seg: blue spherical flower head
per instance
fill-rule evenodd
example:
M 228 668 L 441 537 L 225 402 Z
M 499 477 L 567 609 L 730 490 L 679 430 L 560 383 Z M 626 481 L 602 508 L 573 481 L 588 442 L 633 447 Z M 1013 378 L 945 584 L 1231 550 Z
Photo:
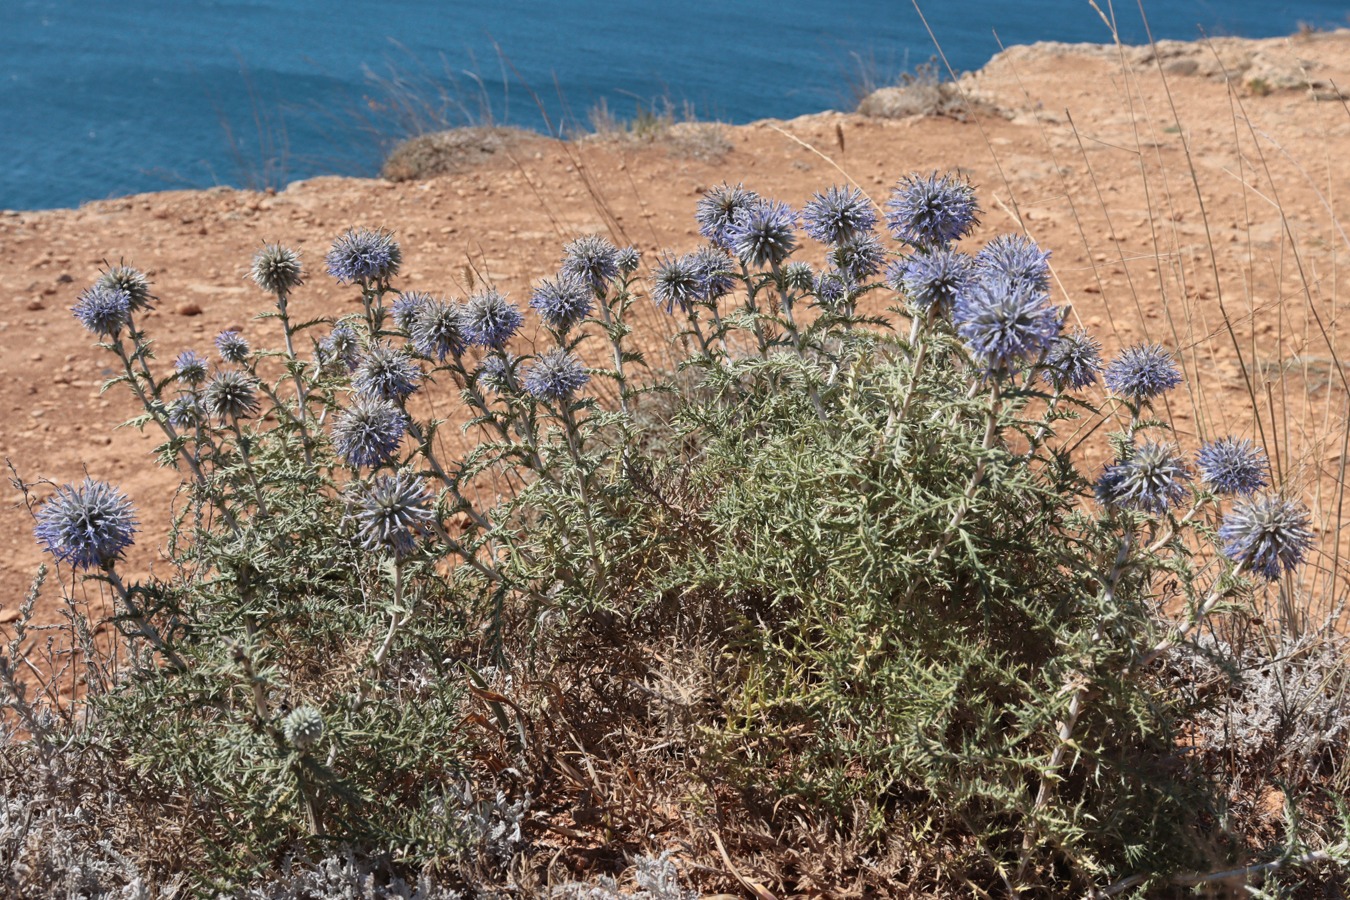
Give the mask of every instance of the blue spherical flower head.
M 415 351 L 425 357 L 443 361 L 447 355 L 458 357 L 467 347 L 467 339 L 464 332 L 463 310 L 459 305 L 432 300 L 420 308 L 411 326 L 410 335 Z
M 637 270 L 640 264 L 640 252 L 634 245 L 619 249 L 616 257 L 616 261 L 620 274 L 625 275 L 630 275 Z
M 746 266 L 757 268 L 781 264 L 797 247 L 796 233 L 797 216 L 786 203 L 761 199 L 747 207 L 739 210 L 724 233 L 733 251 Z
M 194 429 L 205 422 L 205 412 L 198 398 L 190 393 L 176 397 L 169 405 L 167 411 L 167 417 L 170 424 L 175 428 L 185 430 Z
M 266 244 L 253 258 L 250 275 L 255 284 L 265 291 L 283 297 L 302 284 L 302 268 L 298 252 L 287 247 L 277 244 Z
M 522 313 L 501 294 L 495 290 L 489 289 L 470 298 L 464 309 L 462 318 L 464 333 L 470 343 L 490 349 L 502 350 L 520 327 L 523 321 Z
M 1082 389 L 1094 383 L 1102 367 L 1100 354 L 1102 346 L 1084 330 L 1080 328 L 1063 335 L 1054 342 L 1045 356 L 1042 379 L 1058 391 Z
M 138 269 L 123 265 L 116 265 L 101 273 L 95 283 L 95 287 L 108 290 L 123 291 L 129 296 L 129 310 L 133 313 L 151 308 L 151 302 L 154 298 L 150 292 L 150 283 L 146 275 Z
M 564 257 L 561 267 L 562 273 L 576 277 L 591 287 L 594 291 L 602 293 L 619 273 L 619 250 L 603 236 L 592 234 L 577 239 L 564 246 Z
M 714 302 L 725 296 L 734 289 L 736 282 L 731 261 L 723 251 L 713 246 L 704 246 L 693 252 L 692 256 L 704 285 L 702 292 L 706 302 Z
M 812 288 L 818 303 L 828 310 L 837 310 L 848 301 L 855 289 L 854 285 L 846 276 L 839 272 L 831 270 L 823 273 L 814 281 Z
M 1015 285 L 1002 278 L 979 279 L 958 296 L 954 312 L 957 332 L 980 363 L 990 371 L 1014 371 L 1023 360 L 1036 358 L 1049 349 L 1059 335 L 1062 319 L 1060 310 L 1050 304 L 1046 295 L 1025 284 Z
M 37 511 L 35 536 L 57 559 L 77 569 L 108 568 L 121 558 L 125 549 L 132 545 L 138 524 L 134 509 L 126 495 L 112 485 L 86 477 L 81 485 L 64 485 Z
M 1308 510 L 1302 505 L 1276 495 L 1260 495 L 1240 500 L 1222 522 L 1218 534 L 1224 542 L 1223 551 L 1241 570 L 1254 572 L 1271 581 L 1278 580 L 1283 573 L 1292 571 L 1302 562 L 1313 541 Z
M 417 318 L 422 311 L 433 299 L 430 294 L 418 291 L 408 291 L 399 293 L 390 308 L 391 317 L 396 327 L 406 335 L 411 335 Z
M 417 535 L 429 530 L 436 517 L 430 507 L 430 500 L 420 478 L 411 472 L 403 470 L 392 475 L 386 474 L 377 475 L 370 483 L 354 487 L 349 496 L 358 528 L 358 537 L 364 547 L 371 550 L 386 549 L 397 558 L 404 558 L 415 550 Z
M 968 235 L 978 223 L 979 208 L 973 187 L 959 176 L 933 174 L 927 177 L 912 174 L 900 180 L 886 204 L 886 222 L 894 238 L 920 249 L 930 250 L 943 247 Z
M 406 418 L 396 406 L 386 399 L 358 396 L 354 402 L 336 418 L 333 429 L 333 443 L 338 454 L 346 463 L 354 468 L 378 466 L 388 461 L 398 449 L 406 429 Z
M 561 402 L 568 400 L 589 381 L 590 376 L 577 358 L 561 348 L 555 348 L 538 357 L 525 373 L 523 384 L 528 393 L 542 400 Z
M 1203 445 L 1197 454 L 1197 464 L 1202 482 L 1221 495 L 1237 494 L 1246 495 L 1251 494 L 1268 484 L 1269 461 L 1265 453 L 1254 445 L 1252 441 L 1229 436 Z
M 475 384 L 481 389 L 491 393 L 504 394 L 511 390 L 519 358 L 512 354 L 491 354 L 482 359 L 475 374 Z
M 85 328 L 100 338 L 115 340 L 130 323 L 131 303 L 129 293 L 120 289 L 96 285 L 82 292 L 72 311 Z
M 870 235 L 877 222 L 877 210 L 861 189 L 841 186 L 833 186 L 823 193 L 816 193 L 804 206 L 802 215 L 805 232 L 812 239 L 824 244 L 839 244 Z
M 906 295 L 917 309 L 924 312 L 935 309 L 942 313 L 950 313 L 958 297 L 976 282 L 975 262 L 969 255 L 950 248 L 941 248 L 926 252 L 918 252 L 893 264 L 888 271 L 887 282 L 890 287 Z
M 814 268 L 807 262 L 794 260 L 783 263 L 779 271 L 779 285 L 781 289 L 802 293 L 813 291 L 818 282 L 817 274 Z
M 404 351 L 387 344 L 376 344 L 369 348 L 352 377 L 352 386 L 359 394 L 372 398 L 378 398 L 398 403 L 417 390 L 423 373 L 414 360 Z
M 1130 457 L 1107 467 L 1096 486 L 1097 500 L 1105 506 L 1116 506 L 1161 515 L 1181 500 L 1185 492 L 1185 483 L 1191 477 L 1183 460 L 1173 445 L 1149 442 L 1135 449 Z
M 549 327 L 561 333 L 565 333 L 591 313 L 593 293 L 588 283 L 576 275 L 563 273 L 552 279 L 545 279 L 535 288 L 529 303 Z
M 208 360 L 194 350 L 188 349 L 181 352 L 174 361 L 174 369 L 177 380 L 182 383 L 195 387 L 204 382 L 207 376 L 208 366 Z
M 335 240 L 325 259 L 328 273 L 340 282 L 346 284 L 364 284 L 387 280 L 397 273 L 402 261 L 401 250 L 391 234 L 380 230 L 351 228 Z
M 246 339 L 238 331 L 228 330 L 220 333 L 215 339 L 215 345 L 222 360 L 228 363 L 241 364 L 247 361 L 250 351 L 250 347 Z
M 1103 380 L 1109 390 L 1132 403 L 1139 404 L 1174 388 L 1182 382 L 1182 375 L 1170 352 L 1159 344 L 1133 346 L 1126 349 L 1106 367 Z
M 699 227 L 700 234 L 722 250 L 735 252 L 727 231 L 739 213 L 748 209 L 760 201 L 759 194 L 744 188 L 739 183 L 734 186 L 724 183 L 704 194 L 697 204 L 696 217 Z
M 233 419 L 245 418 L 256 413 L 258 408 L 255 390 L 256 382 L 243 371 L 231 369 L 218 372 L 207 385 L 202 396 L 202 406 L 219 421 L 224 422 Z
M 1050 252 L 1041 250 L 1031 239 L 1019 234 L 1005 234 L 993 238 L 976 256 L 977 266 L 985 273 L 996 273 L 1015 283 L 1025 282 L 1042 291 L 1049 290 L 1050 272 L 1048 262 Z
M 693 253 L 680 256 L 664 255 L 659 263 L 652 277 L 650 292 L 653 301 L 672 315 L 677 308 L 683 313 L 688 314 L 693 306 L 706 298 L 707 281 L 703 267 Z
M 329 335 L 319 342 L 318 348 L 320 364 L 326 368 L 341 367 L 349 372 L 354 371 L 360 360 L 360 344 L 358 334 L 349 322 L 341 321 L 334 325 Z
M 855 283 L 860 283 L 877 274 L 881 269 L 887 258 L 887 254 L 879 239 L 873 234 L 864 234 L 835 244 L 827 254 L 827 260 L 835 268 Z

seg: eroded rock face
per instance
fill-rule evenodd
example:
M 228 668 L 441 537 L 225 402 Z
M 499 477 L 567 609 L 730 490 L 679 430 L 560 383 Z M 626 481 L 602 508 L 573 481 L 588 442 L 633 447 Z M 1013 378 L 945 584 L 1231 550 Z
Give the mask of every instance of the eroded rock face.
M 485 126 L 459 128 L 425 134 L 404 141 L 395 146 L 385 161 L 380 173 L 381 177 L 393 181 L 415 180 L 458 173 L 479 165 L 508 148 L 513 148 L 527 142 L 546 140 L 539 135 L 520 129 L 504 127 Z

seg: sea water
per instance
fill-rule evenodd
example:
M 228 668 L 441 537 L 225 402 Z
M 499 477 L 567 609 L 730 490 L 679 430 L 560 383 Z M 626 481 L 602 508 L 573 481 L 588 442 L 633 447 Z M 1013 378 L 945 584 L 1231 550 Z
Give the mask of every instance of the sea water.
M 892 79 L 933 57 L 935 44 L 910 0 L 481 0 L 474 2 L 335 0 L 0 0 L 0 208 L 46 208 L 137 192 L 177 188 L 280 185 L 317 174 L 373 174 L 392 140 L 417 129 L 490 121 L 561 133 L 587 128 L 599 103 L 620 120 L 647 110 L 691 109 L 700 117 L 736 123 L 852 106 L 859 84 Z M 1108 42 L 1111 15 L 1123 41 L 1142 44 L 1148 37 L 1137 2 L 1091 4 L 1085 0 L 923 0 L 919 6 L 948 61 L 957 71 L 977 68 L 1002 46 L 1041 40 Z M 1154 38 L 1194 39 L 1203 35 L 1274 36 L 1292 33 L 1303 23 L 1320 27 L 1346 25 L 1346 0 L 1212 0 L 1145 0 L 1144 9 Z

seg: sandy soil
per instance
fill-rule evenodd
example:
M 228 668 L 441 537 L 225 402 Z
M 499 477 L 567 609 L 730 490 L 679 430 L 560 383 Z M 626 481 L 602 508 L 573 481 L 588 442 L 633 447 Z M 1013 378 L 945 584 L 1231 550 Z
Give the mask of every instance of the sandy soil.
M 1324 527 L 1336 521 L 1347 391 L 1338 358 L 1350 350 L 1339 323 L 1338 267 L 1349 246 L 1333 215 L 1350 191 L 1350 111 L 1335 86 L 1350 88 L 1350 30 L 1259 42 L 1223 41 L 1218 46 L 1169 44 L 1154 51 L 1051 45 L 1012 48 L 960 83 L 975 115 L 886 119 L 834 112 L 726 129 L 732 150 L 716 162 L 689 157 L 687 143 L 598 140 L 566 144 L 535 137 L 483 158 L 459 173 L 419 182 L 319 178 L 297 183 L 274 195 L 224 189 L 150 194 L 88 204 L 76 210 L 0 213 L 1 452 L 25 479 L 74 480 L 88 473 L 121 484 L 140 508 L 145 532 L 127 567 L 136 574 L 159 567 L 167 504 L 179 478 L 152 461 L 153 434 L 113 428 L 136 412 L 124 391 L 98 392 L 110 362 L 69 314 L 78 293 L 107 263 L 122 260 L 150 272 L 159 301 L 148 322 L 164 365 L 185 346 L 207 352 L 217 331 L 237 326 L 256 344 L 274 342 L 273 323 L 251 320 L 267 301 L 244 277 L 251 254 L 267 239 L 297 246 L 313 271 L 292 305 L 302 319 L 352 311 L 357 296 L 318 271 L 330 239 L 351 224 L 392 227 L 404 247 L 405 287 L 463 297 L 468 263 L 523 303 L 532 281 L 551 273 L 565 239 L 595 230 L 638 245 L 651 263 L 659 246 L 687 251 L 698 243 L 692 215 L 699 194 L 725 178 L 797 205 L 846 175 L 881 202 L 897 176 L 960 167 L 976 182 L 986 212 L 979 239 L 1021 227 L 1052 252 L 1057 295 L 1112 348 L 1143 338 L 1178 349 L 1197 390 L 1174 399 L 1171 411 L 1182 434 L 1252 433 L 1251 399 L 1236 347 L 1250 369 L 1265 429 L 1280 444 L 1280 465 L 1313 503 Z M 5 484 L 0 511 L 0 634 L 6 629 L 41 558 L 19 492 Z M 645 311 L 654 348 L 670 333 L 652 310 Z M 54 622 L 56 607 L 44 604 L 37 618 Z

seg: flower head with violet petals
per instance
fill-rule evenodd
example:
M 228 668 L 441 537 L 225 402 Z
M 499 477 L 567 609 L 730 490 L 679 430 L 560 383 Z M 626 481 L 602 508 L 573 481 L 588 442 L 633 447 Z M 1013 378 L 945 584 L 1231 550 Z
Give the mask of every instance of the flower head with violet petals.
M 221 359 L 227 363 L 242 364 L 247 360 L 250 352 L 250 347 L 247 340 L 237 331 L 228 330 L 222 332 L 216 337 L 214 342 Z
M 177 356 L 174 362 L 175 376 L 179 382 L 192 386 L 200 385 L 207 378 L 208 360 L 193 349 L 185 349 Z
M 150 308 L 150 301 L 155 299 L 150 292 L 150 282 L 143 272 L 135 268 L 120 264 L 103 271 L 94 286 L 106 289 L 124 291 L 128 295 L 130 312 L 137 312 Z
M 523 314 L 501 294 L 492 288 L 471 296 L 464 306 L 461 319 L 464 334 L 470 343 L 490 349 L 502 350 L 523 324 Z
M 993 277 L 976 281 L 958 296 L 953 315 L 958 334 L 981 364 L 990 371 L 1014 371 L 1023 361 L 1036 358 L 1049 349 L 1059 335 L 1062 322 L 1061 311 L 1050 303 L 1046 294 L 1026 284 L 1013 284 L 1003 278 Z
M 410 326 L 409 333 L 414 350 L 425 357 L 443 361 L 447 355 L 457 357 L 467 348 L 468 340 L 465 332 L 463 308 L 458 304 L 432 299 L 420 307 Z
M 387 280 L 397 273 L 402 262 L 401 249 L 391 234 L 381 230 L 351 228 L 347 230 L 334 241 L 325 259 L 327 272 L 340 282 L 346 284 L 363 284 Z
M 1149 442 L 1134 449 L 1129 457 L 1107 467 L 1096 484 L 1097 500 L 1105 506 L 1116 506 L 1161 515 L 1180 501 L 1185 494 L 1185 483 L 1191 478 L 1184 461 L 1174 446 L 1169 444 Z
M 333 427 L 333 444 L 338 455 L 352 468 L 373 467 L 387 462 L 398 449 L 406 430 L 406 417 L 393 403 L 385 399 L 358 395 L 352 404 L 338 415 Z
M 352 386 L 360 394 L 368 397 L 385 399 L 396 403 L 400 402 L 417 390 L 422 376 L 422 371 L 414 360 L 401 349 L 388 344 L 376 344 L 369 348 L 357 368 L 352 378 Z
M 979 208 L 973 187 L 966 180 L 954 175 L 934 173 L 926 177 L 915 174 L 901 178 L 885 205 L 887 225 L 895 238 L 916 248 L 930 250 L 943 247 L 964 237 L 978 224 Z
M 584 367 L 575 356 L 561 348 L 555 348 L 538 357 L 526 370 L 523 381 L 525 391 L 539 399 L 558 402 L 568 400 L 589 381 L 589 376 Z
M 1306 507 L 1277 495 L 1267 494 L 1241 499 L 1223 520 L 1218 533 L 1223 542 L 1223 552 L 1243 571 L 1252 571 L 1271 581 L 1278 580 L 1282 574 L 1294 570 L 1303 560 L 1313 541 L 1310 515 Z
M 802 215 L 804 229 L 808 236 L 820 243 L 833 245 L 851 241 L 871 233 L 876 225 L 878 218 L 876 209 L 861 189 L 856 187 L 832 186 L 823 193 L 815 193 L 803 208 Z
M 918 309 L 925 312 L 935 309 L 941 313 L 949 313 L 954 307 L 958 296 L 970 289 L 976 279 L 974 259 L 967 254 L 951 248 L 944 247 L 925 252 L 917 252 L 892 264 L 887 275 L 887 284 L 907 296 Z
M 738 210 L 724 233 L 733 252 L 749 267 L 763 267 L 782 263 L 797 247 L 796 231 L 797 215 L 786 203 L 759 198 L 755 203 Z
M 430 500 L 420 477 L 408 471 L 401 470 L 394 474 L 379 474 L 371 482 L 350 488 L 349 499 L 358 528 L 358 537 L 365 549 L 387 549 L 397 558 L 404 558 L 415 549 L 417 535 L 429 529 L 436 517 L 430 508 Z
M 138 524 L 133 507 L 126 495 L 111 484 L 86 477 L 80 485 L 64 485 L 37 511 L 35 536 L 57 559 L 76 569 L 106 568 L 122 558 L 124 550 L 132 545 Z
M 1182 375 L 1171 353 L 1159 344 L 1135 345 L 1124 350 L 1105 369 L 1103 380 L 1110 391 L 1132 403 L 1139 404 L 1174 388 L 1182 382 Z
M 578 278 L 597 292 L 603 292 L 619 273 L 619 250 L 608 240 L 597 233 L 575 239 L 564 246 L 564 257 L 560 269 L 562 273 Z
M 130 323 L 131 303 L 129 294 L 123 289 L 96 285 L 83 291 L 72 310 L 75 316 L 86 329 L 98 337 L 115 340 Z
M 1057 391 L 1085 388 L 1095 382 L 1102 368 L 1100 344 L 1081 328 L 1077 328 L 1059 337 L 1050 347 L 1044 359 L 1044 368 L 1041 374 L 1043 380 Z
M 529 303 L 549 327 L 559 332 L 566 332 L 579 323 L 591 312 L 593 305 L 593 292 L 588 283 L 576 274 L 561 273 L 553 279 L 545 279 L 535 287 Z
M 1197 453 L 1197 466 L 1202 482 L 1219 495 L 1250 495 L 1268 484 L 1269 461 L 1265 453 L 1254 445 L 1252 441 L 1230 436 L 1204 444 Z
M 697 204 L 696 215 L 700 234 L 722 250 L 732 252 L 733 248 L 728 235 L 728 230 L 738 214 L 742 211 L 748 209 L 760 200 L 759 194 L 744 188 L 741 184 L 731 185 L 723 183 L 704 194 Z
M 1048 260 L 1050 253 L 1039 248 L 1034 241 L 1021 234 L 1003 234 L 992 239 L 975 257 L 977 266 L 985 273 L 994 273 L 1005 277 L 1015 283 L 1025 282 L 1040 290 L 1048 290 L 1050 275 Z

